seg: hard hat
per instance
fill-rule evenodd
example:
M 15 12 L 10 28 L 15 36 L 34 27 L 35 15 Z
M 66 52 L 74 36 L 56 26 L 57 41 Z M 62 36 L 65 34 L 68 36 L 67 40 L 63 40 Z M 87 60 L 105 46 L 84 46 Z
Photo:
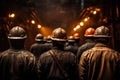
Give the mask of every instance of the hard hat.
M 12 28 L 9 33 L 8 38 L 11 39 L 23 39 L 27 38 L 27 36 L 25 31 L 22 27 L 16 26 Z
M 73 35 L 74 39 L 80 39 L 80 34 L 78 33 L 76 33 Z
M 73 36 L 69 36 L 68 38 L 68 42 L 75 42 L 75 40 Z
M 43 35 L 40 33 L 38 33 L 35 38 L 35 41 L 43 41 Z
M 67 37 L 66 32 L 63 28 L 57 28 L 53 30 L 51 37 L 52 40 L 59 41 L 67 41 Z
M 51 37 L 52 36 L 48 36 L 43 38 L 46 40 L 44 41 L 48 42 L 52 42 Z
M 96 28 L 94 35 L 94 37 L 112 37 L 108 35 L 110 35 L 109 30 L 108 28 L 104 26 L 99 26 L 101 27 Z
M 84 35 L 86 37 L 93 37 L 94 35 L 95 29 L 91 27 L 89 28 L 87 28 Z

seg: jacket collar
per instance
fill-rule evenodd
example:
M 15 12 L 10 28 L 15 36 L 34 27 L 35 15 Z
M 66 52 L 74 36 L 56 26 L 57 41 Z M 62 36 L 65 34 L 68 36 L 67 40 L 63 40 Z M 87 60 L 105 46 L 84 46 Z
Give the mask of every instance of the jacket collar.
M 97 43 L 96 42 L 95 47 L 107 47 L 107 45 L 101 43 Z

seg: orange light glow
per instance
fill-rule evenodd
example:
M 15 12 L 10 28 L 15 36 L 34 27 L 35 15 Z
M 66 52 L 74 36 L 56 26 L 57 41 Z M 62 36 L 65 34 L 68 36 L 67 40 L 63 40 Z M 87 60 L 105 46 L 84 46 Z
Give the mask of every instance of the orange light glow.
M 84 20 L 85 22 L 88 21 L 88 18 L 85 18 Z
M 76 31 L 78 29 L 75 28 L 72 30 Z
M 42 26 L 40 30 L 41 33 L 45 36 L 51 35 L 51 34 L 53 30 L 53 29 L 48 27 Z
M 40 28 L 43 26 L 39 25 L 36 27 Z
M 97 12 L 98 11 L 93 11 L 93 14 L 96 14 Z
M 80 25 L 78 25 L 77 24 L 76 29 L 79 29 L 80 27 Z
M 35 24 L 35 21 L 33 20 L 30 21 L 32 22 L 30 23 Z
M 15 14 L 14 13 L 7 15 L 11 18 L 14 18 L 15 16 Z
M 84 23 L 82 22 L 80 22 L 80 26 L 84 26 Z
M 96 11 L 100 11 L 100 9 L 98 8 L 96 8 Z

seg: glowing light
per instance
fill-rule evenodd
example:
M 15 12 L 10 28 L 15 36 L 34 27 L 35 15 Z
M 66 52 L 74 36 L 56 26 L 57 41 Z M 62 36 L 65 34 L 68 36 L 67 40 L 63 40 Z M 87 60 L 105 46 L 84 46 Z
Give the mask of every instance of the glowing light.
M 94 11 L 93 10 L 93 14 L 96 14 L 98 12 Z
M 91 10 L 90 13 L 93 13 L 93 10 Z
M 80 27 L 80 25 L 78 25 L 77 24 L 76 29 L 79 29 Z
M 32 22 L 30 23 L 35 24 L 35 21 L 33 20 L 30 21 Z
M 85 22 L 88 21 L 88 18 L 85 18 L 84 20 Z
M 72 30 L 76 31 L 78 29 L 75 28 Z
M 14 18 L 15 16 L 15 14 L 13 13 L 11 14 L 9 14 L 10 19 L 11 18 Z
M 87 19 L 90 19 L 90 17 L 87 17 Z
M 90 10 L 90 8 L 87 8 L 87 10 Z
M 100 11 L 100 9 L 98 8 L 96 8 L 96 11 Z
M 36 27 L 40 28 L 43 26 L 39 25 Z
M 85 24 L 82 22 L 80 22 L 80 26 L 83 26 Z

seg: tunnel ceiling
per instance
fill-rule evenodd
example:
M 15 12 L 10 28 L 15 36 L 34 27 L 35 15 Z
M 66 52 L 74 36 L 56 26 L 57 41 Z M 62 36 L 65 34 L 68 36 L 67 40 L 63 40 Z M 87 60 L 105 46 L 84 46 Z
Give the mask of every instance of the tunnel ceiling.
M 77 20 L 77 17 L 80 11 L 80 1 L 78 0 L 38 0 L 34 3 L 36 3 L 36 6 L 37 14 L 42 23 L 47 26 L 51 26 L 55 27 L 53 26 L 60 27 L 65 27 L 65 28 L 69 26 L 68 24 L 69 24 L 75 20 L 76 18 Z
M 10 12 L 8 11 L 15 11 L 18 16 L 20 17 L 17 17 L 18 21 L 26 20 L 23 18 L 32 18 L 36 19 L 39 23 L 45 26 L 56 27 L 62 27 L 67 28 L 76 22 L 82 10 L 82 7 L 96 6 L 97 5 L 103 4 L 104 1 L 104 3 L 108 0 L 98 0 L 100 1 L 96 0 L 1 0 L 0 7 L 1 12 L 0 16 L 8 16 L 6 15 Z M 81 4 L 84 3 L 84 5 Z

